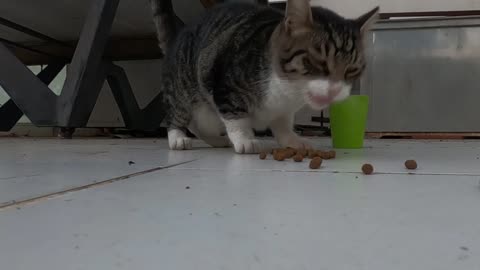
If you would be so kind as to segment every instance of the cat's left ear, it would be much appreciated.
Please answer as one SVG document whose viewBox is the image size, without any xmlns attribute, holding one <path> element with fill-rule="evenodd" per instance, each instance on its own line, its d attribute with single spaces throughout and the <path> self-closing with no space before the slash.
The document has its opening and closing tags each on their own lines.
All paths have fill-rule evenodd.
<svg viewBox="0 0 480 270">
<path fill-rule="evenodd" d="M 285 27 L 288 33 L 293 37 L 301 35 L 312 31 L 313 27 L 313 21 L 311 8 L 310 4 L 310 0 L 288 0 L 287 2 L 285 20 Z"/>
<path fill-rule="evenodd" d="M 379 13 L 380 9 L 378 6 L 356 19 L 356 21 L 360 28 L 360 32 L 363 34 L 367 33 L 372 27 L 374 24 L 379 18 Z"/>
</svg>

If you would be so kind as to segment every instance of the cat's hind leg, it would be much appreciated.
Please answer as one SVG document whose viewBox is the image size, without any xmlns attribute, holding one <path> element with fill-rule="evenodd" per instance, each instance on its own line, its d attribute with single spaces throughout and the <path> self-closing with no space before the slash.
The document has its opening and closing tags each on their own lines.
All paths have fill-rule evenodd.
<svg viewBox="0 0 480 270">
<path fill-rule="evenodd" d="M 196 137 L 212 147 L 217 148 L 223 148 L 230 147 L 231 143 L 228 137 L 224 136 L 217 135 L 211 136 L 206 135 L 193 126 L 190 126 L 189 129 Z"/>
<path fill-rule="evenodd" d="M 225 134 L 226 133 L 225 126 L 221 120 L 219 116 L 209 104 L 204 103 L 196 106 L 194 112 L 192 121 L 189 126 L 189 130 L 198 138 L 202 140 L 209 145 L 216 148 L 221 148 L 228 147 L 232 144 L 229 139 Z"/>
<path fill-rule="evenodd" d="M 192 112 L 190 108 L 179 102 L 177 106 L 170 106 L 171 110 L 166 120 L 168 128 L 168 138 L 169 148 L 172 150 L 188 150 L 192 149 L 192 139 L 188 137 L 186 133 L 188 125 L 191 121 L 192 117 Z"/>
</svg>

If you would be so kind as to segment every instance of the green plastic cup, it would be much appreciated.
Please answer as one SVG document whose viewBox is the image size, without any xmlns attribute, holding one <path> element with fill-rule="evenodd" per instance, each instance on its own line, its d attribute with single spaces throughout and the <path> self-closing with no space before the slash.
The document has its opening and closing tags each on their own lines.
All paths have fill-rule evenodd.
<svg viewBox="0 0 480 270">
<path fill-rule="evenodd" d="M 333 147 L 341 149 L 356 149 L 363 148 L 368 113 L 369 101 L 369 97 L 365 95 L 353 95 L 345 100 L 331 105 L 330 110 L 330 123 Z"/>
</svg>

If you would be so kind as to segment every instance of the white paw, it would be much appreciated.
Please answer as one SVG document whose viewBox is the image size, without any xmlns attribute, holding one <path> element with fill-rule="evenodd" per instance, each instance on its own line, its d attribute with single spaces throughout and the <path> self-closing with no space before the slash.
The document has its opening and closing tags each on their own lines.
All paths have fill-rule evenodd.
<svg viewBox="0 0 480 270">
<path fill-rule="evenodd" d="M 185 133 L 179 130 L 172 130 L 168 132 L 169 149 L 174 150 L 187 150 L 192 149 L 192 139 L 186 136 Z"/>
<path fill-rule="evenodd" d="M 296 135 L 294 136 L 292 136 L 286 139 L 280 140 L 279 142 L 282 147 L 289 147 L 297 149 L 312 149 L 314 148 L 312 143 L 308 140 Z"/>
<path fill-rule="evenodd" d="M 177 138 L 173 140 L 169 140 L 169 146 L 171 150 L 188 150 L 192 149 L 192 139 L 187 137 L 183 138 Z"/>
<path fill-rule="evenodd" d="M 248 140 L 247 138 L 247 140 L 243 140 L 236 142 L 233 143 L 235 150 L 236 153 L 241 154 L 256 154 L 266 150 L 267 146 L 265 143 L 260 140 L 252 139 Z"/>
</svg>

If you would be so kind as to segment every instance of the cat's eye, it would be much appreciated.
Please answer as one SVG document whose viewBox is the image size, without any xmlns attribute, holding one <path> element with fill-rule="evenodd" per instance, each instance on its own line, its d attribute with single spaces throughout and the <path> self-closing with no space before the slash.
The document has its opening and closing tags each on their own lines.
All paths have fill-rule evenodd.
<svg viewBox="0 0 480 270">
<path fill-rule="evenodd" d="M 314 69 L 314 67 L 308 58 L 304 57 L 303 59 L 303 63 L 305 70 L 306 71 L 302 74 L 304 75 L 308 75 L 313 73 Z"/>
<path fill-rule="evenodd" d="M 306 71 L 303 75 L 309 75 L 324 76 L 328 76 L 329 74 L 328 66 L 326 62 L 325 61 L 321 61 L 317 63 L 315 63 L 315 66 L 311 61 L 311 60 L 306 57 L 303 59 L 303 63 Z"/>
<path fill-rule="evenodd" d="M 319 64 L 321 68 L 324 75 L 328 76 L 330 74 L 327 62 L 325 61 L 320 61 Z"/>
</svg>

